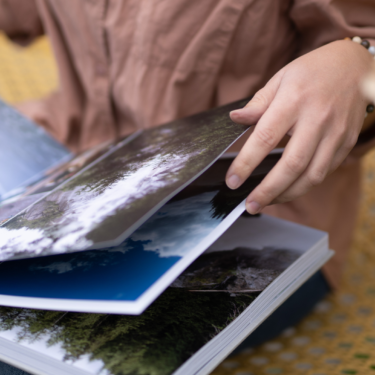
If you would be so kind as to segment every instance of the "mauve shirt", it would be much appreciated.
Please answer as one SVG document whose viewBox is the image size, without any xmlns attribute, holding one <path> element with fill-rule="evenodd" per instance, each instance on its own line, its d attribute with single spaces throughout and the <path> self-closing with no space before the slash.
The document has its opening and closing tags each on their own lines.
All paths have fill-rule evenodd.
<svg viewBox="0 0 375 375">
<path fill-rule="evenodd" d="M 59 88 L 52 96 L 24 108 L 27 114 L 46 128 L 52 135 L 75 151 L 83 150 L 105 140 L 163 123 L 252 95 L 259 89 L 280 69 L 296 57 L 337 39 L 356 35 L 375 39 L 375 0 L 124 0 L 0 0 L 0 27 L 14 41 L 25 43 L 46 32 L 52 43 L 59 70 Z M 287 204 L 273 206 L 264 210 L 272 214 L 328 231 L 331 237 L 331 247 L 339 253 L 325 268 L 325 275 L 333 286 L 337 285 L 354 226 L 358 204 L 359 188 L 359 162 L 352 160 L 343 165 L 322 184 L 303 197 Z M 366 144 L 360 154 L 371 146 Z"/>
</svg>

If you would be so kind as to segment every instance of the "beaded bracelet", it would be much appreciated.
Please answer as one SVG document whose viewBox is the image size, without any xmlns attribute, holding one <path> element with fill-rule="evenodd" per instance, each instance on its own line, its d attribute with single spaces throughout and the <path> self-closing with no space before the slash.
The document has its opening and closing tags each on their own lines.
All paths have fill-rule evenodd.
<svg viewBox="0 0 375 375">
<path fill-rule="evenodd" d="M 370 43 L 369 41 L 358 36 L 354 36 L 356 37 L 350 38 L 348 37 L 343 40 L 347 40 L 352 41 L 361 45 L 367 49 L 374 58 L 375 60 L 375 47 L 370 45 Z M 375 107 L 373 104 L 369 104 L 366 109 L 366 113 L 365 117 L 367 117 L 368 114 L 374 112 L 375 108 Z"/>
<path fill-rule="evenodd" d="M 375 59 L 375 47 L 370 45 L 370 43 L 369 41 L 358 36 L 356 36 L 352 38 L 345 38 L 345 40 L 350 40 L 361 45 L 367 49 Z"/>
</svg>

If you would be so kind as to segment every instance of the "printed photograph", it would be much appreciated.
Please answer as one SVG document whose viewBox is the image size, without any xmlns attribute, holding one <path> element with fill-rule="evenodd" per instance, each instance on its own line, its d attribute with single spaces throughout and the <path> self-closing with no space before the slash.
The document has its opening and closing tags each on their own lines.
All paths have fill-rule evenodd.
<svg viewBox="0 0 375 375">
<path fill-rule="evenodd" d="M 140 316 L 97 314 L 88 314 L 21 309 L 0 307 L 0 337 L 41 353 L 96 375 L 170 375 L 209 341 L 217 335 L 244 311 L 255 299 L 257 295 L 220 293 L 194 293 L 181 289 L 171 288 L 166 291 Z"/>
<path fill-rule="evenodd" d="M 174 372 L 187 360 L 237 318 L 281 272 L 290 266 L 304 252 L 282 248 L 267 248 L 255 250 L 250 248 L 236 248 L 232 250 L 213 252 L 201 256 L 140 316 L 97 314 L 86 314 L 0 307 L 0 337 L 45 354 L 94 374 L 103 375 L 141 375 L 145 374 L 168 375 Z M 60 264 L 61 270 L 70 266 Z M 247 218 L 249 225 L 255 220 Z"/>
<path fill-rule="evenodd" d="M 45 194 L 51 191 L 75 175 L 90 164 L 110 150 L 115 146 L 113 142 L 104 142 L 76 156 L 69 161 L 46 171 L 42 179 L 31 184 L 25 187 L 25 190 L 22 196 L 43 193 Z"/>
<path fill-rule="evenodd" d="M 22 194 L 8 199 L 4 201 L 0 202 L 0 224 L 4 223 L 20 212 L 34 203 L 38 200 L 45 196 L 45 193 L 38 194 L 28 195 L 25 196 Z"/>
<path fill-rule="evenodd" d="M 258 183 L 264 175 L 251 176 L 245 184 L 245 188 L 234 191 L 227 188 L 223 180 L 230 160 L 224 159 L 217 161 L 214 165 L 157 212 L 119 246 L 101 250 L 94 250 L 22 260 L 3 262 L 0 266 L 0 294 L 24 297 L 57 298 L 89 300 L 110 300 L 135 301 L 180 260 L 191 252 L 201 241 L 210 236 L 212 232 Z M 269 271 L 261 271 L 268 275 Z M 231 273 L 231 269 L 224 272 Z M 271 275 L 278 275 L 276 271 Z"/>
<path fill-rule="evenodd" d="M 4 223 L 31 205 L 45 196 L 51 191 L 75 175 L 113 147 L 113 142 L 106 142 L 76 156 L 69 161 L 43 172 L 43 175 L 35 181 L 21 188 L 14 189 L 13 191 L 7 193 L 8 198 L 1 201 L 0 199 L 0 224 Z"/>
<path fill-rule="evenodd" d="M 208 253 L 201 256 L 179 277 L 175 280 L 171 287 L 179 288 L 183 288 L 190 291 L 201 292 L 253 293 L 261 292 L 270 284 L 285 270 L 300 257 L 302 252 L 290 249 L 274 248 L 265 247 L 261 250 L 256 250 L 249 248 L 236 248 L 232 250 Z"/>
<path fill-rule="evenodd" d="M 134 301 L 139 297 L 184 256 L 190 252 L 221 223 L 224 217 L 214 217 L 212 200 L 216 192 L 204 192 L 197 195 L 168 203 L 119 246 L 103 250 L 95 250 L 23 260 L 3 262 L 0 266 L 0 294 L 28 297 Z"/>
<path fill-rule="evenodd" d="M 62 163 L 71 157 L 71 153 L 46 133 L 43 129 L 22 116 L 15 110 L 0 100 L 0 131 L 1 135 L 0 142 L 0 198 L 8 193 L 12 190 L 18 188 L 32 179 L 42 175 L 45 170 L 55 165 Z"/>
<path fill-rule="evenodd" d="M 246 130 L 243 126 L 231 123 L 226 112 L 211 111 L 205 114 L 178 121 L 153 129 L 146 130 L 131 141 L 125 143 L 105 158 L 54 191 L 19 215 L 8 221 L 0 227 L 0 260 L 16 259 L 78 251 L 104 243 L 109 243 L 127 237 L 150 211 L 212 162 L 236 139 Z"/>
</svg>

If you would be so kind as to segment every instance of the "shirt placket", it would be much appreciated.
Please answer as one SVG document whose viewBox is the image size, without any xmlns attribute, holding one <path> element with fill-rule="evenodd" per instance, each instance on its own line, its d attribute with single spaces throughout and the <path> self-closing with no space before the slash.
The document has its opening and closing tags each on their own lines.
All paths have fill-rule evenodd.
<svg viewBox="0 0 375 375">
<path fill-rule="evenodd" d="M 93 67 L 93 71 L 95 75 L 95 83 L 93 86 L 93 95 L 98 115 L 96 126 L 101 127 L 105 126 L 108 130 L 109 134 L 113 132 L 112 137 L 116 136 L 116 128 L 111 99 L 110 66 L 110 57 L 108 51 L 107 38 L 105 26 L 105 18 L 109 4 L 108 0 L 90 0 L 90 9 L 92 22 L 94 22 L 94 28 L 95 47 L 91 52 Z"/>
</svg>

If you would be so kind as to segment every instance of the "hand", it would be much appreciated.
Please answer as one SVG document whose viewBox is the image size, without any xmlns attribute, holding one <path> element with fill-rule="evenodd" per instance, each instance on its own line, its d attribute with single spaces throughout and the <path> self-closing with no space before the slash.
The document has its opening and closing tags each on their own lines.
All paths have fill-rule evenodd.
<svg viewBox="0 0 375 375">
<path fill-rule="evenodd" d="M 255 168 L 286 134 L 291 137 L 280 160 L 260 184 L 248 197 L 246 203 L 247 211 L 252 214 L 260 212 L 266 205 L 290 201 L 304 194 L 314 186 L 319 184 L 342 163 L 355 144 L 361 130 L 368 103 L 360 93 L 359 83 L 369 68 L 372 58 L 369 52 L 362 46 L 351 41 L 337 41 L 320 48 L 293 61 L 277 73 L 254 97 L 244 108 L 231 112 L 231 117 L 234 122 L 246 125 L 256 125 L 253 132 L 227 172 L 226 181 L 229 188 L 236 189 L 247 179 Z"/>
</svg>

